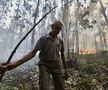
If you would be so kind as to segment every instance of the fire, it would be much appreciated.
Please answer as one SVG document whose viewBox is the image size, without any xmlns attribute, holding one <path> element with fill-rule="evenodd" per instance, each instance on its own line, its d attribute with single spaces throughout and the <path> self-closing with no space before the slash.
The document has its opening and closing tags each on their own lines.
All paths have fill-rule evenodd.
<svg viewBox="0 0 108 90">
<path fill-rule="evenodd" d="M 80 54 L 96 54 L 96 50 L 80 50 Z"/>
</svg>

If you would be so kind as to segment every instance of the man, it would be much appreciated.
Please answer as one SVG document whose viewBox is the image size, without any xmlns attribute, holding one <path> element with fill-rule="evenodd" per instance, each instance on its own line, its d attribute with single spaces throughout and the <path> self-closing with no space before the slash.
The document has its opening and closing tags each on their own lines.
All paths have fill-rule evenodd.
<svg viewBox="0 0 108 90">
<path fill-rule="evenodd" d="M 65 63 L 64 49 L 63 40 L 59 37 L 58 36 L 58 35 L 62 29 L 63 25 L 61 21 L 56 21 L 52 24 L 51 29 L 52 27 L 52 31 L 48 34 L 41 37 L 40 38 L 37 42 L 34 48 L 31 52 L 26 55 L 21 59 L 7 65 L 3 65 L 2 68 L 2 69 L 6 71 L 9 70 L 13 69 L 27 61 L 33 58 L 37 52 L 38 51 L 40 51 L 39 58 L 40 60 L 38 64 L 39 68 L 39 86 L 40 90 L 49 90 L 49 80 L 50 74 L 52 75 L 54 83 L 54 90 L 65 90 L 65 86 L 64 79 L 60 63 L 60 54 L 61 56 L 61 60 L 62 60 L 65 71 L 65 79 L 67 79 L 68 78 L 66 62 Z"/>
</svg>

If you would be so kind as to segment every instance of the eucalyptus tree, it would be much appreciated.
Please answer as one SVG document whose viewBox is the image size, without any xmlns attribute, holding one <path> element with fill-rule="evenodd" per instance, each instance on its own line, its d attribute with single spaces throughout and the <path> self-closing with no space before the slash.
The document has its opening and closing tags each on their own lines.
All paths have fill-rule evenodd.
<svg viewBox="0 0 108 90">
<path fill-rule="evenodd" d="M 11 35 L 11 49 L 14 46 L 15 43 L 15 39 L 16 39 L 15 36 L 17 36 L 18 29 L 20 29 L 20 27 L 19 27 L 19 21 L 20 21 L 21 15 L 20 15 L 21 11 L 20 11 L 20 4 L 21 3 L 20 0 L 17 0 L 16 5 L 17 8 L 15 9 L 15 16 L 14 16 L 11 18 L 12 20 L 11 20 L 11 23 L 12 23 L 12 33 L 11 33 L 12 35 Z M 22 33 L 20 33 L 20 36 Z M 21 31 L 20 31 L 21 32 Z"/>
<path fill-rule="evenodd" d="M 97 23 L 97 27 L 99 31 L 98 33 L 100 37 L 101 50 L 107 50 L 107 45 L 105 35 L 103 27 L 102 29 L 101 21 Z"/>
<path fill-rule="evenodd" d="M 101 0 L 99 0 L 100 5 L 101 9 L 101 12 L 105 19 L 107 27 L 108 29 L 108 19 L 106 13 L 106 9 L 103 4 Z"/>
<path fill-rule="evenodd" d="M 103 31 L 106 29 L 106 25 L 108 28 L 107 22 L 108 22 L 106 14 L 106 10 L 101 0 L 99 0 L 99 2 L 100 6 L 98 6 L 97 11 L 98 12 L 95 16 L 95 17 L 97 24 L 96 23 L 98 30 L 98 34 L 100 38 L 101 51 L 102 50 L 107 50 L 107 45 L 106 36 L 106 32 Z M 104 21 L 104 19 L 105 19 L 105 20 Z"/>
<path fill-rule="evenodd" d="M 102 23 L 107 23 L 107 17 L 106 19 L 105 17 L 106 15 L 104 5 L 103 7 L 102 1 L 99 0 L 99 3 L 98 2 L 98 0 L 91 0 L 89 5 L 87 7 L 86 12 L 82 13 L 81 16 L 82 17 L 80 21 L 80 25 L 85 29 L 89 28 L 88 29 L 88 31 L 90 27 L 93 31 L 94 30 L 95 45 L 97 52 L 99 48 L 97 47 L 100 45 L 101 45 L 101 50 L 107 50 L 107 44 L 105 35 L 104 30 L 106 26 L 104 25 L 103 27 Z M 102 20 L 104 20 L 102 16 L 103 15 L 106 21 L 106 22 L 104 21 Z M 98 35 L 100 38 L 98 41 L 97 43 L 97 41 Z M 86 17 L 85 19 L 85 15 L 88 15 L 87 19 Z M 101 18 L 100 15 L 100 10 L 101 12 Z M 95 36 L 95 33 L 99 33 L 97 34 Z M 100 42 L 100 44 L 97 44 L 98 43 Z M 100 6 L 98 5 L 100 3 Z M 93 22 L 95 23 L 92 23 Z"/>
<path fill-rule="evenodd" d="M 103 27 L 102 23 L 99 24 L 101 24 L 102 34 L 104 46 L 104 50 L 107 50 L 107 44 L 106 35 L 107 35 L 105 31 L 104 30 L 104 25 Z"/>
<path fill-rule="evenodd" d="M 1 33 L 2 35 L 0 35 L 0 36 L 2 40 L 1 41 L 4 41 L 2 42 L 3 43 L 3 48 L 6 48 L 8 43 L 7 39 L 9 39 L 9 36 L 7 37 L 7 34 L 9 32 L 9 25 L 8 24 L 10 23 L 8 21 L 9 19 L 8 18 L 12 16 L 8 14 L 11 12 L 9 7 L 12 7 L 12 3 L 9 2 L 9 0 L 0 0 L 0 26 L 1 27 L 0 30 L 1 30 Z M 8 35 L 10 35 L 9 33 Z M 3 31 L 2 31 L 3 30 Z M 5 32 L 5 33 L 4 32 Z M 4 33 L 4 34 L 3 34 Z M 3 37 L 2 37 L 3 36 Z M 1 45 L 2 45 L 2 44 Z"/>
<path fill-rule="evenodd" d="M 62 20 L 64 24 L 64 27 L 63 29 L 61 35 L 64 40 L 64 44 L 65 44 L 65 52 L 68 58 L 70 58 L 70 45 L 69 45 L 70 42 L 69 42 L 70 31 L 72 27 L 71 26 L 72 23 L 71 23 L 72 21 L 71 21 L 71 18 L 72 16 L 70 12 L 71 9 L 71 5 L 72 5 L 73 1 L 72 2 L 68 0 L 67 1 L 62 1 Z M 63 3 L 66 3 L 65 6 L 63 6 Z M 70 2 L 70 3 L 69 2 Z M 69 4 L 68 3 L 69 3 Z"/>
<path fill-rule="evenodd" d="M 98 54 L 98 48 L 96 36 L 96 33 L 94 33 L 95 45 L 96 51 Z"/>
<path fill-rule="evenodd" d="M 34 19 L 34 26 L 36 24 L 36 20 L 39 14 L 39 8 L 40 0 L 38 0 L 38 1 L 36 5 L 35 11 L 33 15 Z M 33 48 L 35 41 L 35 32 L 36 34 L 35 30 L 32 31 L 31 44 L 31 48 Z"/>
</svg>

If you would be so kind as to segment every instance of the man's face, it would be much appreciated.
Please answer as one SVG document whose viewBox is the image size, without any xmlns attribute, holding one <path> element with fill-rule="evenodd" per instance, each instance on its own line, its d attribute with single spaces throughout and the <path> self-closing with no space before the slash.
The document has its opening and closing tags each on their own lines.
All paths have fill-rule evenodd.
<svg viewBox="0 0 108 90">
<path fill-rule="evenodd" d="M 57 25 L 53 25 L 52 31 L 54 35 L 58 35 L 60 32 L 62 28 L 61 26 Z"/>
</svg>

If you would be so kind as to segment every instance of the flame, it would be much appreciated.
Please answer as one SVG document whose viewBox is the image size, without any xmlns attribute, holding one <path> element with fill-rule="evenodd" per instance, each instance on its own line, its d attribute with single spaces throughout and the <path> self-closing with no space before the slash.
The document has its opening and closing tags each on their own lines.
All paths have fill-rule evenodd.
<svg viewBox="0 0 108 90">
<path fill-rule="evenodd" d="M 80 50 L 80 54 L 96 54 L 96 50 Z"/>
</svg>

